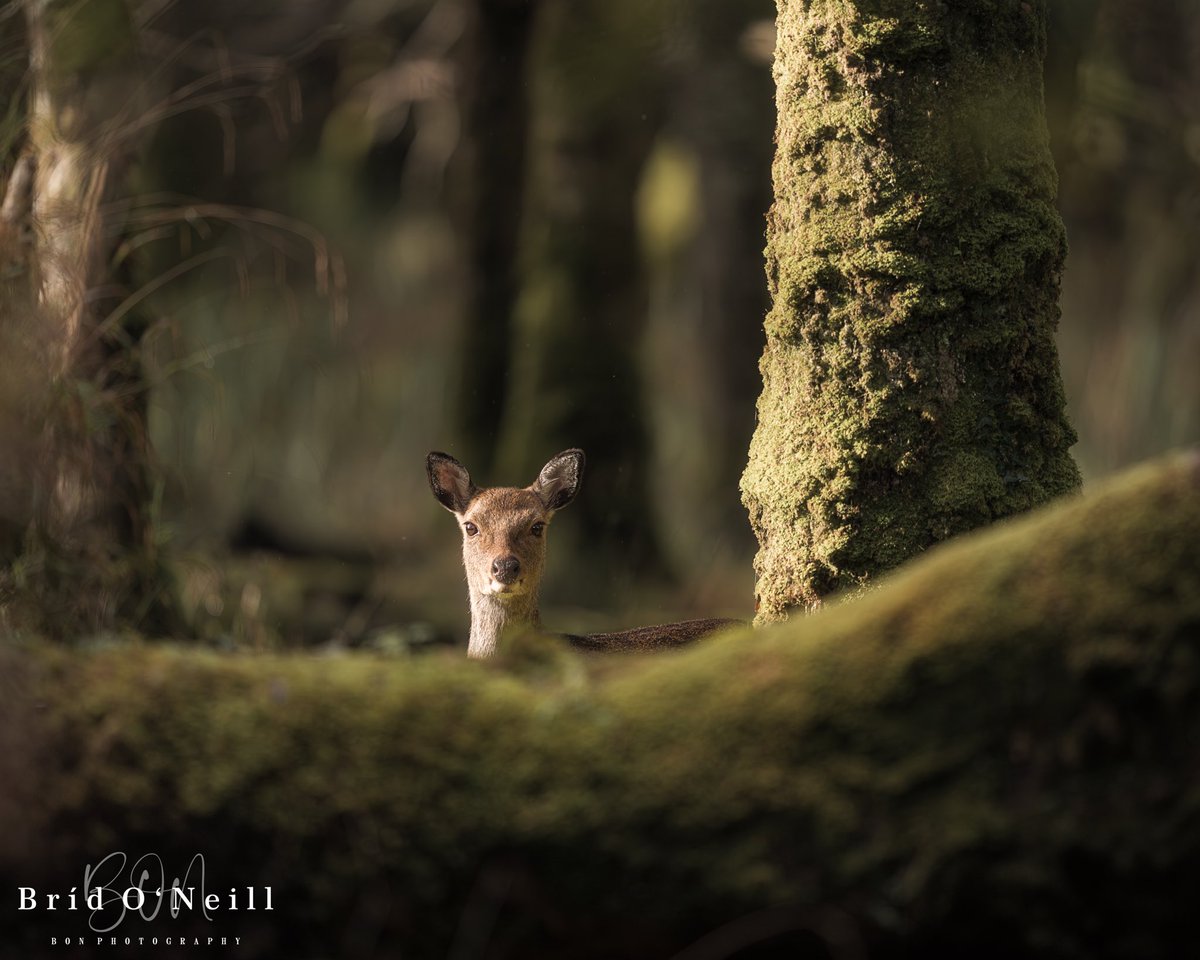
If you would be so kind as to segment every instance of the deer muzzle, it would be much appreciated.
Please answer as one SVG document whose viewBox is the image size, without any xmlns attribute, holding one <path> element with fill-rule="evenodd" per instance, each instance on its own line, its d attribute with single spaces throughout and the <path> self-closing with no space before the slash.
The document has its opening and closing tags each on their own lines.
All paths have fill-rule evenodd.
<svg viewBox="0 0 1200 960">
<path fill-rule="evenodd" d="M 491 574 L 494 581 L 501 584 L 510 585 L 516 582 L 520 575 L 520 561 L 514 556 L 511 555 L 495 559 L 492 564 Z"/>
</svg>

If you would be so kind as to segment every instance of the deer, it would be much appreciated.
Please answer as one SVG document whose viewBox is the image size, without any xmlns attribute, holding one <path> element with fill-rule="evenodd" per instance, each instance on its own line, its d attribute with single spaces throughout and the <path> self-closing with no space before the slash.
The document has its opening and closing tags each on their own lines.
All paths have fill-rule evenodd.
<svg viewBox="0 0 1200 960">
<path fill-rule="evenodd" d="M 573 447 L 550 458 L 530 486 L 480 488 L 474 484 L 467 469 L 449 454 L 429 452 L 426 463 L 429 485 L 436 500 L 456 517 L 462 532 L 462 555 L 469 592 L 471 616 L 468 657 L 480 660 L 495 655 L 504 632 L 523 628 L 540 631 L 539 592 L 544 569 L 548 528 L 555 513 L 573 501 L 580 488 L 585 462 L 584 451 Z M 745 625 L 739 620 L 708 618 L 588 635 L 559 634 L 571 647 L 588 652 L 626 652 L 679 647 L 728 627 Z"/>
</svg>

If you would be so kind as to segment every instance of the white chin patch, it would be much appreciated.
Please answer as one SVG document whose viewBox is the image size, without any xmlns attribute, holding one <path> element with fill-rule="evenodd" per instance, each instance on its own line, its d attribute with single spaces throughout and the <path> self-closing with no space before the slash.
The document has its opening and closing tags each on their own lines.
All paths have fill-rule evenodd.
<svg viewBox="0 0 1200 960">
<path fill-rule="evenodd" d="M 490 594 L 501 596 L 507 596 L 514 595 L 520 592 L 521 584 L 521 580 L 511 584 L 501 583 L 495 580 L 490 580 L 488 586 L 488 590 Z"/>
</svg>

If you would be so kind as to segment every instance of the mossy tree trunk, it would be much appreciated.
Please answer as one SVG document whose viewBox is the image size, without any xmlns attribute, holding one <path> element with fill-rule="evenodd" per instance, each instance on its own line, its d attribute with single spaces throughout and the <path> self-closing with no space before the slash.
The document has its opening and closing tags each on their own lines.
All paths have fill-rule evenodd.
<svg viewBox="0 0 1200 960">
<path fill-rule="evenodd" d="M 61 625 L 93 630 L 130 617 L 144 620 L 149 611 L 168 610 L 149 517 L 152 496 L 147 433 L 147 389 L 138 353 L 144 323 L 135 311 L 120 308 L 129 290 L 119 285 L 112 261 L 121 238 L 120 205 L 123 183 L 139 142 L 143 118 L 137 109 L 146 92 L 137 69 L 136 28 L 124 0 L 94 0 L 85 4 L 63 0 L 25 0 L 30 67 L 27 123 L 29 151 L 34 169 L 30 213 L 33 237 L 30 257 L 44 394 L 37 430 L 40 436 L 31 519 L 46 592 L 42 599 Z"/>
<path fill-rule="evenodd" d="M 542 5 L 533 52 L 531 177 L 523 234 L 521 281 L 512 346 L 512 378 L 498 459 L 498 478 L 514 483 L 556 451 L 581 446 L 588 455 L 587 487 L 595 491 L 571 507 L 589 557 L 605 568 L 607 559 L 630 571 L 658 569 L 662 558 L 650 511 L 648 438 L 638 358 L 648 299 L 639 245 L 635 201 L 643 168 L 658 129 L 662 96 L 652 56 L 643 48 L 661 4 L 621 0 L 547 0 Z"/>
<path fill-rule="evenodd" d="M 1044 116 L 1041 72 L 1045 43 L 1045 0 L 990 0 L 938 5 L 858 0 L 779 0 L 776 63 L 778 117 L 774 205 L 768 225 L 768 274 L 773 298 L 761 367 L 764 385 L 742 493 L 761 546 L 756 562 L 758 619 L 776 620 L 795 607 L 815 607 L 832 591 L 860 585 L 940 540 L 1030 507 L 1078 486 L 1054 340 L 1066 240 L 1054 203 L 1056 181 Z"/>
</svg>

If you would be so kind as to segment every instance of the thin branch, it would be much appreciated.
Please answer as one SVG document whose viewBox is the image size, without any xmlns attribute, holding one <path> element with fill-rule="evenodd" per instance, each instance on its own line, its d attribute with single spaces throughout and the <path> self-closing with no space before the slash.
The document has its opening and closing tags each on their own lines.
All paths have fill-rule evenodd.
<svg viewBox="0 0 1200 960">
<path fill-rule="evenodd" d="M 197 254 L 163 272 L 128 296 L 100 322 L 88 336 L 96 340 L 106 335 L 121 338 L 120 323 L 137 305 L 169 283 L 204 264 L 223 258 L 232 258 L 236 256 L 226 249 L 218 249 Z"/>
</svg>

